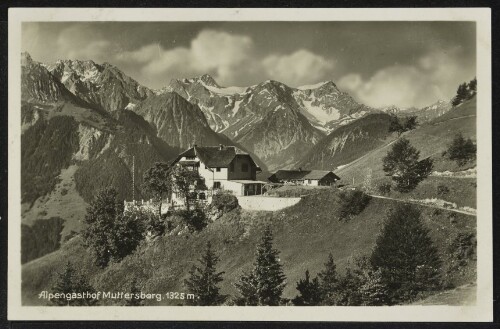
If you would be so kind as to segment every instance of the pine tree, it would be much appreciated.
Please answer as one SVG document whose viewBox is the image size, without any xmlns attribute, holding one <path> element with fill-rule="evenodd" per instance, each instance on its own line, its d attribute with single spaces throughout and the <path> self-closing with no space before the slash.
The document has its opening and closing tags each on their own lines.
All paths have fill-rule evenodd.
<svg viewBox="0 0 500 329">
<path fill-rule="evenodd" d="M 418 161 L 420 152 L 410 144 L 409 140 L 402 138 L 395 142 L 391 149 L 383 159 L 383 169 L 396 183 L 396 189 L 401 192 L 408 192 L 414 189 L 419 183 L 430 175 L 433 167 L 433 163 L 432 159 L 428 158 Z"/>
<path fill-rule="evenodd" d="M 320 286 L 318 278 L 316 277 L 310 281 L 310 275 L 307 269 L 305 273 L 305 278 L 298 281 L 295 288 L 299 291 L 300 295 L 296 296 L 292 301 L 294 305 L 301 306 L 315 306 L 320 304 L 322 299 Z"/>
<path fill-rule="evenodd" d="M 188 303 L 192 305 L 205 306 L 221 305 L 225 301 L 226 296 L 220 294 L 218 284 L 223 281 L 222 276 L 225 272 L 216 272 L 216 266 L 219 259 L 212 249 L 210 241 L 208 242 L 205 254 L 199 259 L 200 266 L 193 266 L 189 273 L 190 275 L 189 279 L 185 279 L 185 284 L 191 294 L 192 293 L 197 297 L 194 299 L 188 299 Z"/>
<path fill-rule="evenodd" d="M 457 90 L 456 96 L 453 98 L 452 103 L 453 106 L 456 106 L 463 102 L 464 100 L 468 99 L 469 94 L 467 84 L 465 83 L 461 83 L 463 84 L 460 84 Z"/>
<path fill-rule="evenodd" d="M 475 78 L 469 82 L 468 86 L 469 94 L 470 92 L 469 98 L 471 98 L 476 95 L 477 91 L 477 79 Z"/>
<path fill-rule="evenodd" d="M 129 292 L 132 296 L 131 298 L 126 300 L 125 303 L 126 306 L 143 306 L 144 304 L 144 300 L 140 295 L 141 291 L 137 284 L 137 280 L 134 276 L 130 284 L 130 288 Z"/>
<path fill-rule="evenodd" d="M 470 138 L 465 139 L 461 133 L 457 133 L 455 136 L 451 144 L 448 149 L 444 154 L 451 160 L 456 161 L 459 166 L 463 166 L 468 162 L 474 160 L 476 157 L 476 146 Z"/>
<path fill-rule="evenodd" d="M 286 284 L 286 278 L 283 272 L 282 266 L 279 262 L 279 252 L 273 248 L 273 237 L 270 227 L 266 227 L 261 242 L 257 248 L 257 252 L 253 270 L 250 274 L 244 274 L 236 285 L 241 295 L 239 302 L 248 305 L 254 302 L 254 298 L 248 294 L 252 292 L 254 285 L 257 296 L 257 305 L 263 305 L 274 306 L 282 304 L 282 294 Z"/>
<path fill-rule="evenodd" d="M 441 262 L 437 250 L 434 246 L 428 230 L 424 225 L 418 208 L 409 204 L 402 204 L 389 211 L 386 222 L 376 241 L 376 245 L 370 258 L 371 265 L 376 269 L 380 269 L 383 283 L 386 285 L 391 302 L 396 303 L 413 300 L 420 292 L 433 290 L 439 286 Z"/>
<path fill-rule="evenodd" d="M 338 281 L 336 267 L 332 254 L 330 253 L 327 261 L 324 265 L 324 269 L 318 273 L 318 275 L 322 297 L 322 305 L 335 305 L 336 301 L 336 294 L 338 285 Z"/>
<path fill-rule="evenodd" d="M 389 301 L 387 287 L 383 281 L 381 269 L 376 269 L 372 266 L 368 257 L 364 256 L 356 260 L 356 266 L 353 272 L 358 277 L 359 287 L 359 293 L 361 305 L 374 306 L 386 305 Z"/>
<path fill-rule="evenodd" d="M 72 294 L 90 294 L 95 293 L 95 289 L 91 286 L 83 275 L 78 274 L 72 264 L 68 261 L 64 269 L 60 272 L 56 274 L 56 278 L 51 290 L 55 293 Z M 64 298 L 50 299 L 52 304 L 60 306 L 92 306 L 97 304 L 98 300 L 88 297 L 83 298 Z"/>
<path fill-rule="evenodd" d="M 241 295 L 235 299 L 236 305 L 245 306 L 259 306 L 259 300 L 258 283 L 255 276 L 253 272 L 248 273 L 243 273 L 243 274 L 234 285 L 237 289 Z"/>
</svg>

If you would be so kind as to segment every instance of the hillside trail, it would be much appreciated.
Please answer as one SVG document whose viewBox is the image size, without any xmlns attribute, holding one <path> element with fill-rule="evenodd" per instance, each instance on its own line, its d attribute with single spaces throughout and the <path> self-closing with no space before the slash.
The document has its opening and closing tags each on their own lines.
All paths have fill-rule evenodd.
<svg viewBox="0 0 500 329">
<path fill-rule="evenodd" d="M 445 210 L 463 214 L 476 217 L 476 214 L 469 212 L 457 209 L 443 207 L 436 205 L 422 203 L 417 201 L 401 199 L 389 197 L 373 194 L 368 194 L 372 197 L 380 199 L 384 199 L 396 201 L 401 202 L 410 203 L 427 207 L 432 208 Z"/>
</svg>

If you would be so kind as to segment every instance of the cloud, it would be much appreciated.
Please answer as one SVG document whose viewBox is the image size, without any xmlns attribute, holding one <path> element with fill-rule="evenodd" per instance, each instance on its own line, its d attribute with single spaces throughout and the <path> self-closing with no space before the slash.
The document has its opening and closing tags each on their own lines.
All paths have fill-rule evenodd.
<svg viewBox="0 0 500 329">
<path fill-rule="evenodd" d="M 85 60 L 92 60 L 100 62 L 105 61 L 109 58 L 108 55 L 116 51 L 113 47 L 112 42 L 106 40 L 97 32 L 92 29 L 76 25 L 63 29 L 57 38 L 56 45 L 58 52 L 62 54 L 63 58 Z"/>
<path fill-rule="evenodd" d="M 263 76 L 295 86 L 317 82 L 328 77 L 331 73 L 334 66 L 333 62 L 310 51 L 302 49 L 289 54 L 268 54 L 264 58 L 257 56 L 253 40 L 248 36 L 232 34 L 226 32 L 206 29 L 202 31 L 193 39 L 188 47 L 178 47 L 171 49 L 166 49 L 158 44 L 149 44 L 135 50 L 123 52 L 116 56 L 116 60 L 128 65 L 132 63 L 142 66 L 140 70 L 147 81 L 153 85 L 165 85 L 171 78 L 182 78 L 195 76 L 207 73 L 212 75 L 221 85 L 229 85 L 260 82 Z"/>
<path fill-rule="evenodd" d="M 174 78 L 199 75 L 207 73 L 212 74 L 216 80 L 226 84 L 231 84 L 241 81 L 241 75 L 249 74 L 256 63 L 253 59 L 254 46 L 252 39 L 246 36 L 236 35 L 213 30 L 203 30 L 192 40 L 189 48 L 181 47 L 170 49 L 164 49 L 160 44 L 150 44 L 133 51 L 124 52 L 116 56 L 117 60 L 124 62 L 134 62 L 142 65 L 141 72 L 155 84 L 168 82 L 167 77 Z"/>
<path fill-rule="evenodd" d="M 289 55 L 270 55 L 263 60 L 263 65 L 266 71 L 272 78 L 291 85 L 296 86 L 312 83 L 315 83 L 328 78 L 331 74 L 334 67 L 333 61 L 330 61 L 321 56 L 304 49 L 300 49 Z"/>
<path fill-rule="evenodd" d="M 383 107 L 393 105 L 401 107 L 422 107 L 430 104 L 440 99 L 448 99 L 452 97 L 457 87 L 457 81 L 465 81 L 470 78 L 474 71 L 464 70 L 461 64 L 459 48 L 442 51 L 432 51 L 419 58 L 414 65 L 401 65 L 397 64 L 380 69 L 367 79 L 363 79 L 360 74 L 352 73 L 343 76 L 339 81 L 339 87 L 349 92 L 360 101 L 372 107 Z"/>
</svg>

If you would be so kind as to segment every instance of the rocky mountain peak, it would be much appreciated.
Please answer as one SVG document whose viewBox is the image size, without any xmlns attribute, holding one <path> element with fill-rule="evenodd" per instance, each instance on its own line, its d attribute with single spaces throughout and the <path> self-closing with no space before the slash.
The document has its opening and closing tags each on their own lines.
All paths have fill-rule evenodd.
<svg viewBox="0 0 500 329">
<path fill-rule="evenodd" d="M 204 84 L 213 87 L 220 88 L 220 87 L 213 77 L 208 74 L 205 74 L 201 76 L 194 79 L 197 80 L 202 81 Z"/>
<path fill-rule="evenodd" d="M 31 55 L 27 52 L 22 52 L 21 55 L 21 66 L 26 66 L 30 65 L 33 61 Z"/>
</svg>

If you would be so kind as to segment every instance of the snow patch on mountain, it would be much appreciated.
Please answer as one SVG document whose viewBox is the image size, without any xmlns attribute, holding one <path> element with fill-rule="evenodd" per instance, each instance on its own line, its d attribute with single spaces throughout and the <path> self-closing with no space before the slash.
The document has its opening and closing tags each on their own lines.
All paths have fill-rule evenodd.
<svg viewBox="0 0 500 329">
<path fill-rule="evenodd" d="M 229 95 L 242 94 L 246 92 L 247 87 L 240 87 L 234 86 L 228 87 L 224 87 L 216 88 L 218 87 L 209 86 L 203 83 L 204 87 L 216 94 L 223 95 Z"/>
</svg>

